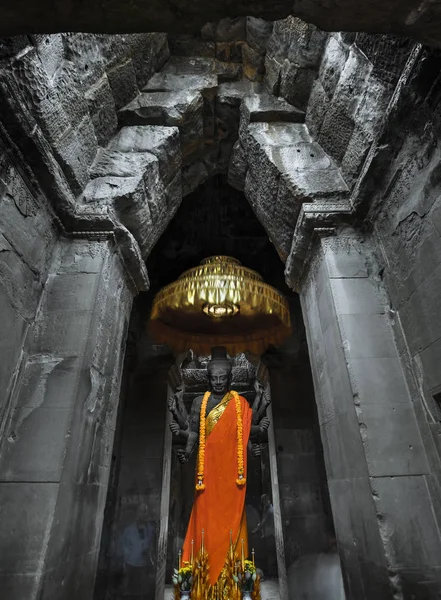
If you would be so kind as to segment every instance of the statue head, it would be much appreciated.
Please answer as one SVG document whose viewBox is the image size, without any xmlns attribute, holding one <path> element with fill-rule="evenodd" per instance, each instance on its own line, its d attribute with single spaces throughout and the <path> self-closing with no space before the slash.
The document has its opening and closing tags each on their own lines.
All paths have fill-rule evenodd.
<svg viewBox="0 0 441 600">
<path fill-rule="evenodd" d="M 225 394 L 229 391 L 231 383 L 232 367 L 232 362 L 227 355 L 226 348 L 220 346 L 212 348 L 211 360 L 208 364 L 208 377 L 211 391 L 215 394 Z"/>
</svg>

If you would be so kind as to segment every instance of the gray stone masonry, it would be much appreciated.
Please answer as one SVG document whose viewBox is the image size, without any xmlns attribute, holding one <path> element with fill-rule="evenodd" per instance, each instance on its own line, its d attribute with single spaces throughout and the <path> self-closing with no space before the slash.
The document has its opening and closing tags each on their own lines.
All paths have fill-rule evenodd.
<svg viewBox="0 0 441 600">
<path fill-rule="evenodd" d="M 92 599 L 111 456 L 124 352 L 132 295 L 128 288 L 122 263 L 114 244 L 106 242 L 62 239 L 57 246 L 36 319 L 27 334 L 0 455 L 0 508 L 1 518 L 0 553 L 1 557 L 0 582 L 4 594 L 18 600 L 59 600 L 61 588 L 65 598 Z"/>
<path fill-rule="evenodd" d="M 428 424 L 416 419 L 416 405 L 420 400 L 410 395 L 389 309 L 389 302 L 383 288 L 370 241 L 350 231 L 341 231 L 339 237 L 319 237 L 301 293 L 302 307 L 306 325 L 331 503 L 348 598 L 360 600 L 375 598 L 412 598 L 411 589 L 418 590 L 418 598 L 437 599 L 440 584 L 441 544 L 439 533 L 441 514 L 439 503 L 439 469 L 430 458 L 435 455 Z"/>
</svg>

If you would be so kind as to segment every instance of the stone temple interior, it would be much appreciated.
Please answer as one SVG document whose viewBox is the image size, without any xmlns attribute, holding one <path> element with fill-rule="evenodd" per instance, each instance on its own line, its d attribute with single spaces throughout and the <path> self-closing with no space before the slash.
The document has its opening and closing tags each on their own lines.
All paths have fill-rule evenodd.
<svg viewBox="0 0 441 600">
<path fill-rule="evenodd" d="M 185 271 L 212 255 L 234 256 L 286 296 L 293 326 L 289 339 L 256 359 L 242 353 L 233 358 L 233 387 L 251 403 L 256 379 L 265 369 L 271 390 L 270 429 L 260 457 L 250 457 L 246 509 L 249 533 L 262 574 L 263 600 L 435 600 L 441 598 L 441 23 L 438 3 L 320 1 L 211 3 L 102 1 L 53 3 L 4 0 L 0 10 L 0 310 L 3 322 L 0 344 L 0 597 L 10 600 L 160 600 L 172 598 L 171 579 L 191 507 L 195 459 L 181 466 L 169 424 L 168 397 L 182 380 L 186 407 L 207 388 L 206 358 L 190 351 L 180 359 L 150 336 L 147 323 L 155 294 Z M 150 527 L 142 565 L 125 562 L 124 535 L 139 517 L 140 506 Z"/>
</svg>

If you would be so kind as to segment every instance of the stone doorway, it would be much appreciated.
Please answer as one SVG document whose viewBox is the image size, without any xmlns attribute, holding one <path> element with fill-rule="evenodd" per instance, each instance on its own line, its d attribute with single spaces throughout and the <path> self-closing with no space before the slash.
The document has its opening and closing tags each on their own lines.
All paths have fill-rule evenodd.
<svg viewBox="0 0 441 600">
<path fill-rule="evenodd" d="M 217 253 L 233 255 L 262 274 L 266 280 L 283 291 L 289 299 L 294 333 L 281 349 L 267 352 L 265 357 L 271 386 L 274 439 L 271 456 L 267 450 L 259 469 L 270 475 L 269 462 L 273 461 L 278 473 L 280 524 L 284 546 L 285 588 L 307 586 L 302 591 L 305 598 L 319 598 L 308 594 L 307 584 L 301 580 L 297 564 L 310 568 L 311 579 L 329 556 L 339 565 L 329 501 L 304 327 L 298 295 L 286 288 L 283 277 L 283 266 L 277 253 L 243 195 L 229 186 L 222 176 L 210 180 L 187 197 L 147 261 L 153 292 L 141 294 L 135 302 L 130 328 L 118 430 L 113 454 L 114 464 L 107 504 L 95 600 L 150 599 L 158 598 L 158 578 L 167 583 L 175 559 L 173 548 L 178 543 L 170 505 L 176 505 L 176 486 L 184 486 L 188 479 L 171 451 L 173 483 L 168 507 L 161 506 L 164 480 L 164 456 L 172 441 L 167 425 L 167 386 L 170 381 L 170 369 L 175 360 L 164 347 L 155 346 L 144 330 L 154 292 L 208 255 Z M 145 503 L 149 507 L 152 530 L 152 550 L 145 582 L 128 583 L 119 563 L 118 540 L 122 532 L 135 519 L 137 507 Z M 195 357 L 194 364 L 187 358 L 183 370 L 188 402 L 205 387 L 200 358 Z M 236 358 L 237 388 L 252 401 L 252 382 L 257 369 L 243 356 Z M 275 556 L 265 557 L 267 575 L 263 590 L 267 598 L 280 598 Z M 261 490 L 254 486 L 249 495 L 251 520 L 258 515 Z M 161 517 L 169 517 L 168 540 L 161 539 Z M 258 537 L 255 543 L 262 555 L 267 552 Z M 138 596 L 129 586 L 138 585 Z M 192 482 L 193 473 L 186 473 Z M 178 482 L 175 473 L 181 474 Z"/>
</svg>

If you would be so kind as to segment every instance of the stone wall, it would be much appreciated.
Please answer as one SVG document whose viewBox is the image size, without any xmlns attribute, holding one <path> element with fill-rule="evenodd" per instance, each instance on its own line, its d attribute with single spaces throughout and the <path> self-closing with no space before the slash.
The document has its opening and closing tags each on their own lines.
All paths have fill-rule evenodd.
<svg viewBox="0 0 441 600">
<path fill-rule="evenodd" d="M 1 209 L 0 232 L 0 312 L 3 322 L 0 340 L 0 440 L 3 435 L 11 401 L 12 390 L 18 373 L 25 338 L 34 321 L 48 273 L 49 264 L 58 234 L 44 198 L 34 189 L 19 165 L 13 162 L 7 147 L 0 142 L 0 201 Z"/>
<path fill-rule="evenodd" d="M 57 246 L 48 269 L 48 275 L 35 320 L 29 328 L 22 351 L 19 371 L 14 387 L 0 455 L 0 477 L 1 519 L 0 552 L 3 558 L 0 573 L 2 587 L 11 598 L 58 599 L 61 585 L 67 597 L 91 598 L 98 556 L 104 505 L 106 497 L 125 342 L 132 299 L 121 258 L 113 242 L 63 239 Z"/>
<path fill-rule="evenodd" d="M 372 221 L 379 259 L 382 265 L 382 275 L 390 297 L 391 310 L 401 333 L 399 342 L 408 365 L 409 381 L 421 421 L 429 424 L 441 458 L 441 404 L 438 394 L 441 390 L 441 334 L 439 314 L 439 301 L 441 290 L 441 182 L 439 165 L 441 157 L 439 145 L 441 131 L 439 55 L 425 51 L 422 62 L 415 71 L 408 93 L 394 113 L 384 138 L 392 141 L 381 161 L 387 160 L 388 167 L 374 190 L 372 179 L 368 183 L 365 193 L 373 196 L 373 204 L 368 218 Z"/>
<path fill-rule="evenodd" d="M 66 196 L 78 195 L 89 180 L 91 167 L 99 146 L 105 146 L 116 132 L 118 125 L 117 110 L 134 98 L 156 70 L 160 69 L 169 57 L 166 34 L 100 35 L 73 33 L 68 34 L 23 36 L 4 40 L 0 45 L 0 93 L 5 125 L 30 164 L 34 164 L 39 178 L 43 178 L 42 159 L 42 144 L 54 158 L 59 167 L 52 165 L 51 175 L 56 177 Z M 26 140 L 26 128 L 30 118 L 41 137 L 40 147 L 32 148 L 30 142 Z M 38 137 L 35 131 L 31 135 Z"/>
<path fill-rule="evenodd" d="M 439 595 L 441 543 L 439 532 L 441 517 L 439 505 L 439 462 L 429 424 L 422 414 L 421 400 L 406 382 L 406 365 L 403 361 L 403 349 L 397 341 L 399 330 L 380 276 L 381 268 L 375 257 L 375 240 L 349 230 L 340 230 L 338 238 L 324 236 L 317 242 L 315 255 L 301 293 L 308 337 L 332 509 L 348 598 L 357 599 L 411 597 L 434 599 Z"/>
<path fill-rule="evenodd" d="M 397 38 L 372 34 L 356 34 L 334 33 L 328 37 L 317 77 L 312 84 L 312 89 L 307 108 L 305 121 L 311 134 L 338 166 L 348 186 L 352 188 L 384 115 L 406 61 L 413 47 L 413 42 L 404 38 Z"/>
<path fill-rule="evenodd" d="M 283 97 L 292 104 L 303 110 L 307 107 L 313 83 L 317 76 L 327 37 L 326 33 L 318 29 L 313 25 L 304 22 L 296 17 L 289 17 L 284 20 L 275 22 L 273 30 L 268 42 L 265 63 L 265 82 L 270 92 Z"/>
</svg>

